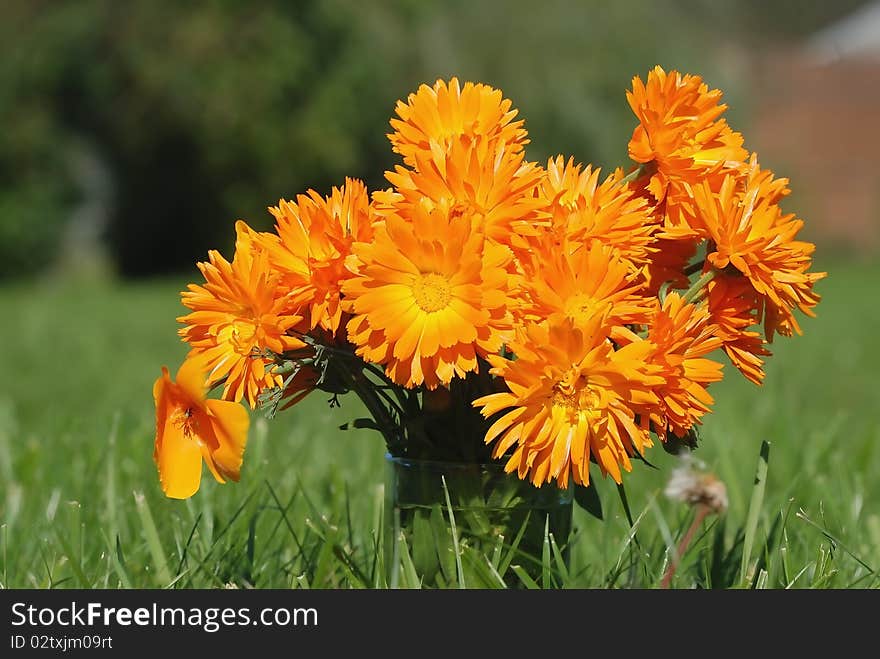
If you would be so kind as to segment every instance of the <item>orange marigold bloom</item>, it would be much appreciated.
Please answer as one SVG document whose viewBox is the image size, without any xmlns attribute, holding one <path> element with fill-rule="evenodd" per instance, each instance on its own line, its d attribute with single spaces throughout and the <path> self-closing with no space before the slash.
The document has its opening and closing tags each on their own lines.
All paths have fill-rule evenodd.
<svg viewBox="0 0 880 659">
<path fill-rule="evenodd" d="M 276 220 L 276 234 L 260 233 L 256 238 L 269 254 L 271 266 L 281 273 L 280 285 L 282 292 L 287 294 L 294 311 L 305 316 L 308 330 L 319 326 L 335 334 L 343 321 L 340 300 L 341 285 L 351 274 L 345 267 L 345 259 L 350 255 L 352 244 L 357 241 L 368 242 L 373 234 L 369 195 L 363 183 L 356 179 L 346 178 L 343 188 L 333 187 L 330 196 L 324 197 L 312 189 L 296 197 L 296 202 L 281 200 L 278 206 L 269 209 Z"/>
<path fill-rule="evenodd" d="M 783 214 L 777 202 L 783 193 L 783 187 L 766 172 L 761 171 L 754 156 L 744 190 L 740 191 L 737 178 L 729 175 L 716 195 L 705 182 L 694 189 L 695 200 L 712 241 L 707 254 L 707 262 L 716 269 L 728 272 L 732 269 L 747 278 L 757 294 L 759 323 L 762 317 L 767 341 L 772 341 L 774 333 L 790 336 L 801 331 L 792 311 L 797 308 L 809 316 L 814 316 L 812 309 L 821 299 L 813 290 L 813 284 L 827 273 L 807 273 L 815 246 L 811 243 L 795 240 L 804 222 L 791 214 Z"/>
<path fill-rule="evenodd" d="M 488 355 L 493 374 L 504 379 L 510 391 L 487 395 L 472 402 L 485 418 L 503 412 L 485 434 L 486 444 L 494 442 L 493 457 L 507 457 L 505 469 L 538 485 L 554 480 L 563 488 L 571 476 L 576 483 L 588 484 L 590 458 L 597 462 L 603 475 L 610 474 L 617 483 L 621 483 L 621 469 L 631 471 L 630 457 L 652 445 L 649 432 L 636 424 L 634 409 L 656 405 L 657 399 L 651 388 L 663 383 L 657 368 L 646 361 L 653 345 L 646 341 L 637 341 L 615 350 L 608 337 L 605 319 L 596 314 L 581 327 L 575 327 L 568 318 L 552 323 L 531 324 L 509 345 L 516 357 L 510 360 L 498 355 Z"/>
<path fill-rule="evenodd" d="M 761 333 L 748 329 L 759 322 L 758 313 L 760 306 L 758 295 L 746 277 L 735 275 L 716 274 L 715 278 L 708 284 L 708 305 L 713 324 L 717 327 L 717 334 L 722 341 L 722 348 L 732 363 L 748 380 L 758 385 L 762 384 L 765 375 L 762 357 L 770 356 L 771 352 L 766 348 L 766 342 Z"/>
<path fill-rule="evenodd" d="M 398 101 L 395 109 L 399 119 L 390 119 L 394 132 L 388 135 L 395 152 L 401 154 L 405 163 L 411 167 L 419 167 L 417 156 L 442 161 L 451 144 L 459 142 L 468 145 L 480 141 L 493 145 L 503 145 L 508 153 L 520 153 L 529 141 L 522 120 L 513 121 L 518 111 L 511 108 L 511 100 L 503 98 L 502 92 L 485 84 L 468 82 L 461 87 L 457 78 L 453 78 L 447 83 L 439 78 L 432 87 L 422 84 L 416 92 L 409 95 L 406 103 Z"/>
<path fill-rule="evenodd" d="M 154 456 L 163 490 L 168 497 L 182 499 L 192 496 L 199 489 L 203 459 L 217 482 L 224 483 L 226 478 L 238 482 L 249 425 L 249 416 L 246 409 L 235 402 L 206 399 L 205 365 L 200 359 L 184 360 L 178 371 L 175 382 L 171 380 L 167 368 L 162 366 L 162 376 L 155 381 L 153 393 L 156 410 L 156 428 Z"/>
<path fill-rule="evenodd" d="M 513 233 L 534 233 L 535 212 L 543 203 L 533 193 L 543 174 L 543 169 L 535 163 L 524 163 L 522 153 L 511 152 L 503 145 L 488 151 L 477 146 L 453 142 L 444 158 L 433 160 L 416 153 L 417 167 L 413 170 L 397 166 L 394 172 L 386 172 L 386 178 L 395 186 L 395 190 L 379 191 L 373 194 L 375 212 L 382 217 L 392 213 L 408 218 L 413 216 L 416 207 L 437 208 L 444 213 L 469 215 L 479 220 L 482 229 L 491 240 L 508 244 Z"/>
<path fill-rule="evenodd" d="M 526 273 L 521 286 L 525 303 L 516 313 L 527 320 L 535 322 L 559 316 L 569 318 L 575 326 L 582 326 L 595 316 L 604 317 L 614 337 L 617 328 L 624 325 L 647 323 L 656 300 L 648 299 L 641 294 L 642 283 L 635 281 L 637 277 L 614 249 L 598 242 L 585 245 L 567 242 L 560 245 L 548 240 L 541 244 L 535 244 L 524 265 Z"/>
<path fill-rule="evenodd" d="M 578 242 L 597 242 L 613 247 L 634 272 L 642 268 L 649 260 L 653 252 L 655 225 L 651 217 L 651 211 L 645 199 L 636 196 L 622 181 L 623 173 L 618 169 L 600 182 L 600 169 L 587 165 L 584 169 L 571 158 L 566 163 L 561 155 L 548 161 L 546 172 L 536 193 L 545 203 L 542 213 L 548 215 L 552 234 L 561 235 Z"/>
<path fill-rule="evenodd" d="M 344 283 L 343 290 L 348 310 L 353 316 L 348 325 L 349 340 L 357 346 L 357 354 L 369 361 L 385 365 L 388 377 L 409 388 L 424 384 L 430 389 L 478 369 L 478 357 L 499 350 L 509 328 L 507 264 L 512 258 L 508 249 L 485 240 L 477 220 L 470 215 L 452 215 L 415 206 L 412 221 L 391 214 L 382 225 L 377 225 L 372 243 L 355 243 L 350 265 L 356 276 Z"/>
<path fill-rule="evenodd" d="M 663 384 L 654 390 L 659 400 L 658 409 L 645 415 L 652 423 L 653 428 L 663 442 L 668 429 L 677 436 L 681 437 L 710 410 L 713 400 L 705 385 L 722 380 L 722 364 L 703 356 L 723 346 L 722 341 L 716 334 L 717 329 L 711 322 L 711 317 L 706 306 L 686 303 L 678 293 L 672 292 L 664 299 L 662 307 L 657 309 L 650 321 L 647 341 L 654 345 L 649 360 L 662 368 Z"/>
<path fill-rule="evenodd" d="M 672 71 L 667 73 L 657 65 L 648 75 L 646 84 L 637 76 L 632 79 L 632 91 L 627 91 L 627 101 L 639 121 L 629 143 L 629 155 L 634 161 L 647 165 L 650 178 L 648 188 L 658 202 L 665 200 L 668 183 L 672 180 L 696 183 L 714 170 L 725 168 L 738 169 L 747 157 L 741 134 L 731 130 L 725 120 L 718 117 L 728 108 L 719 102 L 722 96 L 721 90 L 710 90 L 700 77 Z"/>
<path fill-rule="evenodd" d="M 192 311 L 176 320 L 187 325 L 179 330 L 181 337 L 192 346 L 189 356 L 204 356 L 211 384 L 224 381 L 222 398 L 239 402 L 244 397 L 253 408 L 261 389 L 282 384 L 282 378 L 272 372 L 273 359 L 263 354 L 265 349 L 278 353 L 304 346 L 300 340 L 286 333 L 303 319 L 287 311 L 290 302 L 278 294 L 279 274 L 270 267 L 268 254 L 253 242 L 253 233 L 243 221 L 236 224 L 237 238 L 233 262 L 228 262 L 215 250 L 209 251 L 209 262 L 199 262 L 198 266 L 206 281 L 205 285 L 189 284 L 188 290 L 181 293 L 182 303 Z"/>
</svg>

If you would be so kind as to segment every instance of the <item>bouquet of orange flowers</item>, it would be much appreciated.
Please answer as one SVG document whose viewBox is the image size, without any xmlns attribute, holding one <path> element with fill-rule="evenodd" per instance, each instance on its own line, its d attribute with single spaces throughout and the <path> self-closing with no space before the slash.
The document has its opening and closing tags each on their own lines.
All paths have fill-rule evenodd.
<svg viewBox="0 0 880 659">
<path fill-rule="evenodd" d="M 773 337 L 800 333 L 795 308 L 810 316 L 819 299 L 813 284 L 826 274 L 809 272 L 814 245 L 796 239 L 803 222 L 779 207 L 789 182 L 762 167 L 723 118 L 722 94 L 695 76 L 654 68 L 644 82 L 636 76 L 626 97 L 638 121 L 627 149 L 633 164 L 604 175 L 596 168 L 559 155 L 543 165 L 526 159 L 527 133 L 510 101 L 490 85 L 438 80 L 397 103 L 388 139 L 403 162 L 385 174 L 391 187 L 370 193 L 360 181 L 349 178 L 327 196 L 312 190 L 270 208 L 276 231 L 259 233 L 240 220 L 232 261 L 211 250 L 199 267 L 206 280 L 182 292 L 181 336 L 192 348 L 173 381 L 165 367 L 154 388 L 157 417 L 155 456 L 164 493 L 177 499 L 192 496 L 199 486 L 203 460 L 218 481 L 239 479 L 250 417 L 242 402 L 273 414 L 318 389 L 337 397 L 354 391 L 370 415 L 353 423 L 380 431 L 392 456 L 478 462 L 496 460 L 531 484 L 589 484 L 591 463 L 618 482 L 655 442 L 694 444 L 696 428 L 714 403 L 707 387 L 722 378 L 721 351 L 748 380 L 760 385 Z"/>
</svg>

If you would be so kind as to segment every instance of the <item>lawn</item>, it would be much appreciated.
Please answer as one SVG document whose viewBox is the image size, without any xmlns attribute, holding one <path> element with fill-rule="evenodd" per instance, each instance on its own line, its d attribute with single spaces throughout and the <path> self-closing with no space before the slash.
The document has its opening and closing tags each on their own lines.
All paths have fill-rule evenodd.
<svg viewBox="0 0 880 659">
<path fill-rule="evenodd" d="M 344 398 L 342 408 L 331 409 L 321 391 L 270 421 L 252 412 L 252 428 L 240 483 L 216 484 L 206 471 L 199 494 L 186 501 L 168 500 L 161 493 L 153 460 L 154 411 L 150 389 L 163 364 L 175 371 L 186 350 L 177 337 L 178 293 L 185 279 L 136 284 L 45 281 L 0 287 L 0 369 L 0 588 L 230 587 L 374 587 L 382 583 L 377 563 L 382 510 L 383 446 L 380 436 L 368 430 L 338 430 L 339 425 L 362 414 L 358 403 Z M 803 318 L 804 336 L 776 341 L 763 388 L 754 387 L 726 364 L 726 379 L 712 388 L 717 401 L 702 430 L 702 442 L 696 454 L 726 485 L 731 506 L 725 516 L 707 518 L 682 559 L 673 587 L 878 587 L 880 556 L 880 424 L 874 414 L 880 356 L 874 342 L 880 307 L 864 303 L 864 292 L 880 287 L 880 267 L 868 263 L 818 262 L 832 274 L 816 287 L 823 296 L 816 319 Z M 564 574 L 553 574 L 547 585 L 581 588 L 659 586 L 677 541 L 689 527 L 694 511 L 663 496 L 663 489 L 676 460 L 656 445 L 647 456 L 656 469 L 638 462 L 625 479 L 626 496 L 636 525 L 633 533 L 614 484 L 609 479 L 598 482 L 604 521 L 576 508 L 570 562 Z M 769 442 L 768 472 L 763 488 L 754 486 L 762 442 Z"/>
</svg>

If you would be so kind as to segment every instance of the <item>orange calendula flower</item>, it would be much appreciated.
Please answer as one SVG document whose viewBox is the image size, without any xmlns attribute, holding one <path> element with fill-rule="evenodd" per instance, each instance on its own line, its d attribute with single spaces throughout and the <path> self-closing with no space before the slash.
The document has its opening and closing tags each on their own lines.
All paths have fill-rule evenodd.
<svg viewBox="0 0 880 659">
<path fill-rule="evenodd" d="M 249 425 L 249 415 L 242 405 L 230 401 L 206 399 L 205 363 L 198 359 L 186 359 L 179 369 L 175 381 L 171 381 L 167 367 L 162 367 L 162 376 L 155 381 L 153 392 L 156 409 L 156 428 L 154 459 L 157 465 L 162 489 L 168 497 L 182 499 L 192 496 L 200 486 L 203 459 L 215 479 L 222 484 L 227 478 L 238 482 Z"/>
<path fill-rule="evenodd" d="M 650 177 L 648 188 L 658 202 L 665 200 L 668 185 L 671 180 L 693 183 L 698 182 L 713 170 L 724 168 L 738 169 L 747 157 L 741 133 L 732 131 L 724 119 L 719 118 L 728 106 L 720 103 L 722 91 L 709 89 L 699 76 L 683 75 L 674 70 L 667 73 L 658 66 L 649 72 L 646 84 L 637 76 L 632 79 L 632 91 L 627 91 L 627 101 L 639 121 L 629 143 L 629 155 L 635 161 L 647 166 Z"/>
<path fill-rule="evenodd" d="M 707 301 L 713 324 L 717 327 L 717 334 L 722 341 L 722 348 L 732 363 L 748 380 L 758 385 L 762 384 L 765 374 L 763 368 L 763 357 L 771 356 L 771 352 L 766 347 L 766 342 L 761 333 L 748 329 L 759 322 L 758 311 L 760 304 L 757 293 L 746 278 L 738 275 L 728 275 L 721 273 L 709 282 Z"/>
<path fill-rule="evenodd" d="M 537 164 L 524 162 L 522 153 L 511 153 L 504 145 L 487 151 L 455 141 L 442 159 L 430 160 L 416 153 L 417 167 L 413 170 L 397 166 L 394 172 L 386 172 L 386 178 L 396 187 L 392 190 L 378 191 L 373 195 L 374 209 L 378 215 L 383 216 L 393 213 L 409 219 L 414 215 L 416 207 L 437 208 L 443 213 L 468 215 L 478 220 L 482 231 L 492 240 L 509 245 L 512 234 L 533 234 L 537 210 L 543 203 L 533 195 L 544 171 Z"/>
<path fill-rule="evenodd" d="M 357 241 L 368 242 L 372 235 L 369 194 L 363 183 L 356 179 L 346 178 L 343 188 L 334 187 L 326 199 L 312 189 L 304 195 L 297 195 L 295 202 L 281 200 L 278 206 L 269 209 L 276 220 L 276 234 L 258 233 L 256 239 L 268 253 L 272 268 L 281 274 L 280 286 L 293 306 L 293 310 L 306 317 L 308 330 L 319 326 L 335 334 L 343 322 L 340 295 L 341 284 L 351 275 L 345 267 L 345 259 L 351 254 L 351 245 Z"/>
<path fill-rule="evenodd" d="M 447 83 L 439 78 L 432 87 L 421 85 L 417 92 L 409 95 L 406 103 L 398 101 L 396 107 L 398 118 L 392 118 L 390 122 L 395 131 L 388 135 L 395 152 L 401 154 L 405 163 L 411 167 L 418 167 L 419 157 L 442 161 L 449 147 L 455 142 L 469 144 L 482 141 L 490 145 L 504 145 L 508 153 L 519 153 L 529 141 L 522 120 L 513 121 L 518 111 L 511 108 L 511 101 L 503 98 L 502 92 L 487 85 L 467 82 L 461 87 L 457 78 L 453 78 Z"/>
<path fill-rule="evenodd" d="M 211 384 L 224 381 L 223 398 L 237 402 L 245 398 L 253 408 L 262 389 L 282 385 L 282 377 L 272 372 L 273 359 L 263 354 L 266 349 L 277 354 L 304 346 L 302 341 L 286 333 L 303 319 L 288 312 L 289 301 L 278 295 L 279 273 L 270 267 L 268 254 L 254 243 L 252 231 L 240 220 L 236 226 L 238 235 L 233 262 L 228 262 L 215 250 L 209 251 L 209 262 L 197 264 L 206 281 L 204 285 L 191 284 L 181 295 L 182 303 L 192 311 L 176 320 L 187 325 L 179 330 L 181 337 L 192 346 L 189 356 L 204 356 Z"/>
<path fill-rule="evenodd" d="M 598 314 L 581 327 L 576 327 L 567 319 L 554 323 L 531 324 L 509 345 L 516 358 L 511 360 L 497 355 L 488 356 L 493 374 L 504 379 L 510 391 L 487 395 L 472 402 L 486 418 L 502 413 L 485 434 L 486 444 L 494 442 L 493 457 L 507 459 L 505 469 L 538 485 L 554 480 L 564 488 L 571 476 L 576 483 L 588 484 L 590 458 L 597 462 L 603 475 L 610 474 L 617 483 L 621 483 L 621 469 L 631 471 L 630 457 L 652 445 L 650 434 L 636 423 L 634 409 L 655 405 L 658 399 L 651 389 L 662 383 L 658 368 L 646 361 L 653 345 L 646 341 L 635 341 L 616 350 L 608 339 L 605 320 Z"/>
<path fill-rule="evenodd" d="M 637 196 L 622 182 L 623 173 L 618 169 L 600 182 L 600 169 L 587 165 L 584 169 L 571 158 L 566 163 L 561 155 L 548 161 L 546 172 L 536 193 L 546 203 L 541 213 L 549 215 L 550 233 L 579 242 L 597 242 L 613 247 L 632 272 L 640 270 L 649 260 L 653 252 L 655 225 L 651 218 L 651 211 L 645 199 Z"/>
<path fill-rule="evenodd" d="M 620 326 L 647 323 L 656 301 L 643 296 L 640 291 L 642 284 L 636 281 L 637 277 L 614 249 L 598 242 L 584 245 L 567 241 L 561 245 L 546 240 L 543 245 L 535 243 L 524 265 L 526 273 L 521 286 L 526 302 L 516 313 L 527 321 L 536 322 L 557 317 L 569 318 L 575 326 L 583 326 L 596 316 L 602 316 L 610 328 L 612 337 Z"/>
<path fill-rule="evenodd" d="M 664 299 L 662 307 L 657 309 L 650 321 L 647 341 L 654 345 L 649 360 L 662 368 L 663 384 L 654 389 L 659 401 L 657 411 L 646 414 L 644 418 L 650 418 L 653 428 L 662 441 L 666 439 L 668 429 L 680 438 L 709 411 L 714 402 L 705 385 L 722 380 L 722 365 L 704 356 L 722 346 L 722 341 L 716 334 L 717 328 L 711 324 L 711 317 L 706 306 L 686 303 L 678 293 L 672 292 Z"/>
<path fill-rule="evenodd" d="M 350 265 L 357 275 L 344 283 L 343 290 L 348 310 L 353 316 L 348 326 L 348 337 L 365 360 L 385 365 L 388 376 L 401 385 L 414 387 L 424 383 L 430 390 L 478 368 L 478 357 L 498 350 L 510 325 L 507 291 L 508 281 L 506 268 L 511 257 L 509 250 L 486 240 L 472 215 L 451 216 L 436 209 L 431 212 L 416 206 L 412 222 L 394 214 L 377 226 L 372 243 L 356 243 Z"/>
<path fill-rule="evenodd" d="M 791 214 L 783 214 L 777 202 L 784 192 L 778 181 L 759 169 L 753 156 L 750 172 L 742 191 L 737 177 L 728 176 L 717 194 L 705 183 L 694 188 L 695 199 L 712 242 L 707 253 L 707 263 L 728 275 L 737 272 L 747 279 L 757 294 L 759 323 L 763 318 L 766 339 L 771 342 L 775 333 L 789 336 L 802 333 L 792 311 L 796 308 L 809 316 L 814 316 L 812 309 L 821 299 L 813 290 L 814 283 L 824 277 L 827 273 L 808 273 L 815 245 L 795 239 L 804 222 Z"/>
</svg>

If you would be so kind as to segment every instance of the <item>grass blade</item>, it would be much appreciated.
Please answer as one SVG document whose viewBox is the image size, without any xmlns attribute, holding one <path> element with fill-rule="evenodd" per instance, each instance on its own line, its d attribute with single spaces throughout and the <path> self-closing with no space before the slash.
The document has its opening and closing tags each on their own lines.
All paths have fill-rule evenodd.
<svg viewBox="0 0 880 659">
<path fill-rule="evenodd" d="M 550 543 L 558 573 L 560 574 L 563 587 L 572 580 L 571 579 L 570 575 L 563 552 L 559 547 L 552 533 L 549 534 Z"/>
<path fill-rule="evenodd" d="M 2 547 L 3 569 L 3 578 L 0 582 L 0 588 L 6 589 L 9 588 L 8 565 L 8 525 L 3 523 L 0 527 L 0 535 L 2 535 Z"/>
<path fill-rule="evenodd" d="M 745 531 L 742 558 L 740 572 L 740 585 L 747 586 L 747 575 L 759 519 L 764 497 L 769 460 L 770 443 L 764 439 L 761 445 L 755 479 L 750 503 Z"/>
<path fill-rule="evenodd" d="M 549 539 L 550 534 L 549 529 L 549 516 L 545 516 L 544 537 L 542 545 L 542 586 L 546 589 L 551 587 L 551 579 L 550 556 L 551 553 Z"/>
<path fill-rule="evenodd" d="M 115 539 L 115 543 L 109 538 L 106 531 L 102 530 L 101 532 L 106 543 L 111 564 L 118 577 L 120 583 L 124 589 L 133 589 L 131 580 L 125 567 L 125 561 L 118 535 Z"/>
<path fill-rule="evenodd" d="M 461 550 L 459 544 L 457 530 L 455 520 L 445 476 L 441 475 L 442 484 L 447 507 L 449 515 L 451 533 L 456 560 L 456 566 L 458 574 L 458 585 L 461 590 L 466 588 L 464 572 L 461 557 Z"/>
<path fill-rule="evenodd" d="M 519 578 L 526 587 L 528 589 L 540 589 L 540 586 L 528 574 L 522 566 L 518 565 L 512 565 L 511 569 Z"/>
<path fill-rule="evenodd" d="M 402 565 L 401 577 L 405 588 L 417 589 L 421 588 L 421 581 L 411 557 L 405 535 L 401 533 L 399 540 L 400 546 L 400 558 Z"/>
<path fill-rule="evenodd" d="M 818 530 L 835 546 L 841 549 L 858 563 L 872 574 L 876 573 L 874 569 L 855 554 L 834 535 L 829 532 L 828 530 L 811 519 L 801 507 L 796 514 L 796 516 Z"/>
<path fill-rule="evenodd" d="M 526 531 L 528 526 L 532 511 L 528 511 L 524 521 L 512 542 L 507 552 L 502 558 L 497 568 L 498 572 L 502 575 L 506 575 L 508 568 L 517 554 L 519 546 Z"/>
<path fill-rule="evenodd" d="M 117 410 L 114 415 L 109 437 L 106 456 L 107 464 L 107 469 L 105 485 L 105 500 L 108 535 L 110 540 L 115 542 L 119 534 L 118 513 L 116 487 L 116 446 L 120 415 Z"/>
<path fill-rule="evenodd" d="M 156 579 L 162 587 L 166 587 L 172 580 L 167 564 L 164 550 L 148 504 L 143 493 L 136 491 L 133 494 L 143 528 L 145 538 L 156 569 Z"/>
</svg>

